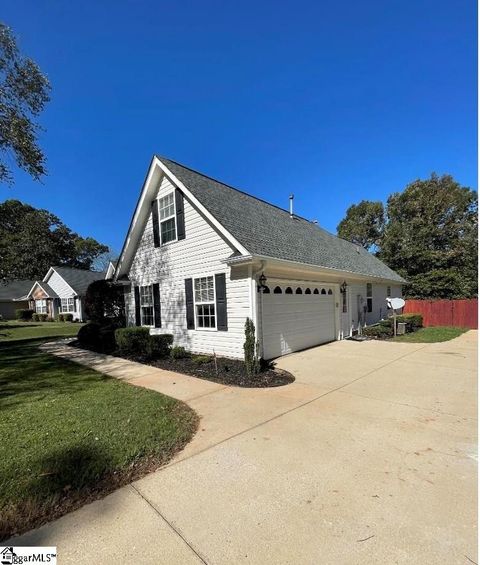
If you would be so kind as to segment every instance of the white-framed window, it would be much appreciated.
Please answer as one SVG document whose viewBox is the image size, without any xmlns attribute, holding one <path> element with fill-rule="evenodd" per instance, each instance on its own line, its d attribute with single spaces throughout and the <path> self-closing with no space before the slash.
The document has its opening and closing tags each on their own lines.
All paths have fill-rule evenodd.
<svg viewBox="0 0 480 565">
<path fill-rule="evenodd" d="M 40 300 L 35 300 L 35 309 L 36 313 L 47 313 L 47 300 L 45 299 L 38 299 Z"/>
<path fill-rule="evenodd" d="M 61 298 L 60 312 L 65 313 L 72 313 L 75 311 L 75 307 L 74 298 Z"/>
<path fill-rule="evenodd" d="M 140 306 L 141 326 L 154 326 L 154 317 L 153 294 L 153 290 L 151 285 L 149 286 L 141 286 L 139 290 L 140 298 Z"/>
<path fill-rule="evenodd" d="M 195 309 L 196 329 L 216 329 L 215 295 L 215 287 L 214 276 L 207 276 L 194 279 L 194 299 Z"/>
<path fill-rule="evenodd" d="M 174 192 L 172 192 L 159 199 L 159 208 L 160 230 L 161 243 L 162 245 L 177 239 L 176 223 L 175 202 Z"/>
<path fill-rule="evenodd" d="M 369 312 L 369 313 L 373 311 L 373 292 L 372 283 L 367 283 L 366 287 L 367 305 L 367 312 Z"/>
</svg>

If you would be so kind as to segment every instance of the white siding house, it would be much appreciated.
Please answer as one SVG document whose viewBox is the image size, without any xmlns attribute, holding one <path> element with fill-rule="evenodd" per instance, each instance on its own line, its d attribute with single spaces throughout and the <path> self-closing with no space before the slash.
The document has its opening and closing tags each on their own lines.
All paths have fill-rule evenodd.
<svg viewBox="0 0 480 565">
<path fill-rule="evenodd" d="M 312 223 L 167 159 L 154 157 L 128 231 L 120 258 L 115 268 L 114 281 L 124 285 L 127 324 L 149 326 L 151 333 L 172 333 L 176 344 L 195 352 L 239 358 L 243 357 L 244 327 L 247 316 L 255 322 L 262 355 L 271 358 L 314 345 L 347 337 L 387 315 L 386 296 L 400 296 L 403 279 L 368 252 L 323 230 Z"/>
<path fill-rule="evenodd" d="M 43 279 L 35 282 L 28 295 L 30 301 L 33 309 L 38 313 L 42 313 L 47 314 L 49 318 L 55 318 L 60 314 L 68 313 L 72 315 L 74 321 L 85 321 L 86 318 L 84 310 L 84 298 L 88 287 L 93 281 L 105 278 L 105 273 L 67 267 L 51 267 Z"/>
</svg>

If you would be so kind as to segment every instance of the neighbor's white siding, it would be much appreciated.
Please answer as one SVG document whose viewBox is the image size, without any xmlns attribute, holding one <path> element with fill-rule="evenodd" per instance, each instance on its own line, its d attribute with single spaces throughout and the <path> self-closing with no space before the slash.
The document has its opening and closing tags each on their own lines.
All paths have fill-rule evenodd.
<svg viewBox="0 0 480 565">
<path fill-rule="evenodd" d="M 70 286 L 66 282 L 56 271 L 53 271 L 49 278 L 46 282 L 56 293 L 60 298 L 69 298 L 77 296 Z M 81 306 L 81 300 L 77 297 L 74 302 L 75 306 L 75 311 L 71 313 L 73 314 L 73 319 L 78 320 L 82 320 L 83 318 Z M 55 308 L 55 315 L 60 313 L 60 304 L 58 304 L 58 308 Z"/>
<path fill-rule="evenodd" d="M 128 324 L 135 325 L 134 286 L 150 285 L 158 282 L 160 287 L 162 329 L 152 328 L 151 333 L 174 333 L 175 345 L 181 345 L 194 352 L 211 353 L 238 358 L 243 357 L 244 327 L 246 317 L 251 316 L 249 280 L 247 269 L 232 270 L 222 262 L 234 251 L 198 211 L 185 198 L 184 203 L 186 236 L 184 240 L 169 243 L 158 248 L 154 248 L 152 221 L 150 216 L 133 261 L 129 274 L 132 287 L 125 295 Z M 228 331 L 204 330 L 187 330 L 186 325 L 185 290 L 185 279 L 203 276 L 211 276 L 218 273 L 226 273 Z M 175 188 L 165 177 L 159 189 L 158 197 L 163 197 Z"/>
<path fill-rule="evenodd" d="M 55 271 L 53 271 L 46 283 L 56 292 L 59 297 L 66 298 L 75 296 L 75 294 L 71 288 L 59 274 Z"/>
</svg>

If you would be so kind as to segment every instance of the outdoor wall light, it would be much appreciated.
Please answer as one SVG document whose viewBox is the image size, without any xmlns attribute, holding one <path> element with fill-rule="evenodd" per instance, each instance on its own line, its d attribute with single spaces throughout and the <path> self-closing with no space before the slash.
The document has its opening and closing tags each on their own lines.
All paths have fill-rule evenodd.
<svg viewBox="0 0 480 565">
<path fill-rule="evenodd" d="M 340 291 L 342 294 L 346 293 L 347 285 L 346 281 L 342 281 L 344 282 L 340 285 Z"/>
<path fill-rule="evenodd" d="M 260 275 L 259 280 L 258 291 L 263 292 L 266 286 L 267 278 L 262 271 L 261 277 Z"/>
</svg>

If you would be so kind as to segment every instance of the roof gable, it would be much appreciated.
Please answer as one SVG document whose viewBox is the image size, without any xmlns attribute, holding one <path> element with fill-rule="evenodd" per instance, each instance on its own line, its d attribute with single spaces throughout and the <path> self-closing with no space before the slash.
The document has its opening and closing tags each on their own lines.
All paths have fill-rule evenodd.
<svg viewBox="0 0 480 565">
<path fill-rule="evenodd" d="M 130 249 L 138 244 L 138 235 L 132 234 L 132 226 L 136 217 L 142 216 L 139 207 L 143 206 L 144 221 L 145 225 L 154 191 L 150 189 L 149 198 L 145 198 L 148 190 L 147 180 L 153 175 L 155 163 L 198 206 L 204 211 L 209 219 L 219 225 L 230 237 L 241 254 L 284 260 L 313 266 L 399 282 L 405 282 L 401 277 L 368 251 L 328 232 L 312 222 L 297 216 L 291 217 L 289 212 L 232 187 L 163 157 L 155 157 L 153 161 L 122 252 L 117 275 L 125 275 L 134 252 Z M 157 177 L 157 183 L 161 176 L 161 172 Z"/>
<path fill-rule="evenodd" d="M 76 295 L 83 295 L 91 283 L 97 280 L 105 278 L 105 272 L 100 272 L 61 266 L 56 266 L 50 268 L 47 274 L 43 280 L 47 283 L 53 272 L 56 272 L 72 290 Z"/>
</svg>

